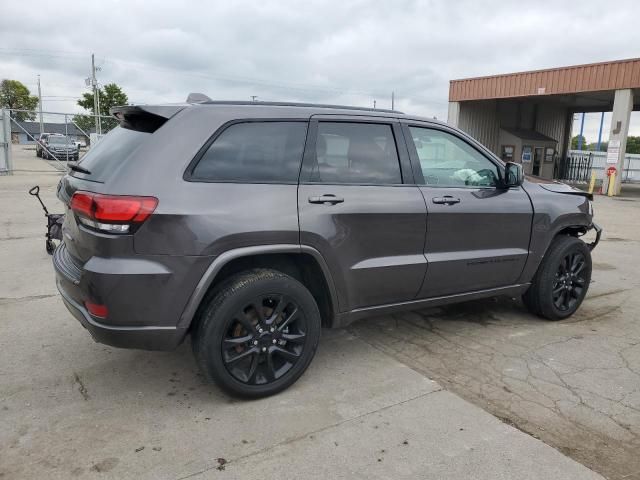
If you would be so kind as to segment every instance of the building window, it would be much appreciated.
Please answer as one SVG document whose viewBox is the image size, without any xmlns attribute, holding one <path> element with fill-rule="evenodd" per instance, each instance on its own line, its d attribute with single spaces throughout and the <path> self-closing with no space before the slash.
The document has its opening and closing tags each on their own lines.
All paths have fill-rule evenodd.
<svg viewBox="0 0 640 480">
<path fill-rule="evenodd" d="M 553 162 L 554 158 L 555 150 L 553 147 L 547 147 L 545 150 L 545 156 L 544 160 L 546 163 L 550 163 Z"/>
<path fill-rule="evenodd" d="M 502 145 L 501 159 L 506 162 L 512 162 L 514 159 L 515 146 L 511 145 Z"/>
</svg>

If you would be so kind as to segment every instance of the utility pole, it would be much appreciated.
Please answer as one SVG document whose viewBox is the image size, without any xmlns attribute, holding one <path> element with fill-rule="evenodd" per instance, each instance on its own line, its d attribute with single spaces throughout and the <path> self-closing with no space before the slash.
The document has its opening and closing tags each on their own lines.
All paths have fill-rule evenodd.
<svg viewBox="0 0 640 480">
<path fill-rule="evenodd" d="M 38 88 L 39 108 L 39 114 L 40 132 L 41 136 L 44 132 L 43 122 L 42 105 L 41 85 L 40 83 L 40 75 L 38 75 Z"/>
<path fill-rule="evenodd" d="M 376 109 L 376 101 L 374 98 L 373 103 L 373 109 Z"/>
<path fill-rule="evenodd" d="M 92 52 L 91 59 L 91 84 L 93 88 L 94 98 L 94 109 L 95 119 L 96 133 L 101 135 L 101 126 L 100 109 L 99 90 L 96 75 L 95 56 Z"/>
<path fill-rule="evenodd" d="M 394 91 L 392 91 L 391 94 L 391 109 L 394 110 Z"/>
<path fill-rule="evenodd" d="M 258 97 L 255 95 L 251 95 L 252 102 L 256 102 L 256 101 Z"/>
</svg>

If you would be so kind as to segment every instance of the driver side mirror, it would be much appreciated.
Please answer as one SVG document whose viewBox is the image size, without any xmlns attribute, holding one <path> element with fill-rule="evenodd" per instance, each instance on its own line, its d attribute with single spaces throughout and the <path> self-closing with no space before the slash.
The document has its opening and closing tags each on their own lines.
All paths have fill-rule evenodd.
<svg viewBox="0 0 640 480">
<path fill-rule="evenodd" d="M 523 182 L 524 178 L 524 174 L 522 165 L 518 163 L 511 162 L 507 162 L 505 166 L 503 184 L 505 188 L 516 187 L 521 186 Z"/>
</svg>

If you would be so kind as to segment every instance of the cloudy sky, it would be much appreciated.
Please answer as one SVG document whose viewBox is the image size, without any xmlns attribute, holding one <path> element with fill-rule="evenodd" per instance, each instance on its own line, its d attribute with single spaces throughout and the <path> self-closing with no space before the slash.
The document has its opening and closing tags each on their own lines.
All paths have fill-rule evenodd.
<svg viewBox="0 0 640 480">
<path fill-rule="evenodd" d="M 282 100 L 348 104 L 389 108 L 392 90 L 396 96 L 396 108 L 407 112 L 446 120 L 449 79 L 636 57 L 640 56 L 639 0 L 619 0 L 609 5 L 599 1 L 417 1 L 314 0 L 296 1 L 246 1 L 161 2 L 122 0 L 28 1 L 3 2 L 0 24 L 0 78 L 18 79 L 35 92 L 38 73 L 41 77 L 45 110 L 79 112 L 75 101 L 85 90 L 84 80 L 90 73 L 90 53 L 96 54 L 100 83 L 114 82 L 122 86 L 133 103 L 184 101 L 189 91 L 201 91 L 216 99 L 237 99 Z M 599 114 L 588 115 L 585 128 L 587 139 L 596 141 Z M 640 135 L 640 114 L 634 112 L 631 127 L 633 134 Z"/>
</svg>

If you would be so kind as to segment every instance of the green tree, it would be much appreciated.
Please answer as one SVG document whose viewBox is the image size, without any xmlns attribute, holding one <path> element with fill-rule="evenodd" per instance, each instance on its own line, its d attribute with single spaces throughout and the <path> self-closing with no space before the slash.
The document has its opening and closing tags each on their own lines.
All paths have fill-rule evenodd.
<svg viewBox="0 0 640 480">
<path fill-rule="evenodd" d="M 582 149 L 586 149 L 588 144 L 586 139 L 585 137 L 580 135 L 575 135 L 571 140 L 571 149 L 576 150 L 578 149 L 579 139 L 582 138 Z"/>
<path fill-rule="evenodd" d="M 29 89 L 18 80 L 3 79 L 0 85 L 0 107 L 10 109 L 35 110 L 38 104 L 38 97 L 30 95 Z M 11 117 L 19 121 L 34 120 L 36 116 L 34 112 L 20 112 L 10 111 Z"/>
<path fill-rule="evenodd" d="M 101 115 L 108 116 L 110 108 L 128 104 L 128 98 L 120 86 L 114 83 L 109 83 L 99 90 L 100 109 Z M 82 98 L 76 103 L 80 106 L 91 113 L 89 114 L 80 114 L 74 116 L 74 122 L 87 133 L 95 128 L 94 96 L 92 91 L 91 93 L 83 93 Z M 101 118 L 101 123 L 103 134 L 116 127 L 119 122 L 113 118 Z"/>
<path fill-rule="evenodd" d="M 628 136 L 627 141 L 626 149 L 626 153 L 633 154 L 640 154 L 640 136 Z"/>
<path fill-rule="evenodd" d="M 600 149 L 598 150 L 597 146 L 598 148 L 597 142 L 591 142 L 593 143 L 589 143 L 588 147 L 586 149 L 583 145 L 583 150 L 596 151 L 600 151 L 602 152 L 607 151 L 607 142 L 601 142 L 600 145 Z"/>
</svg>

